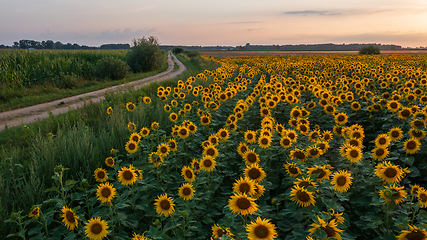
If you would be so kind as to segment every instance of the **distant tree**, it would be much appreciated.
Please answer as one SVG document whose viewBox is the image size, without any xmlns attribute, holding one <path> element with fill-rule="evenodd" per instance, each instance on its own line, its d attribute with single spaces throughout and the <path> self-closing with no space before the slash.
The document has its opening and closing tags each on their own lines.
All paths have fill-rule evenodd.
<svg viewBox="0 0 427 240">
<path fill-rule="evenodd" d="M 54 49 L 54 42 L 52 40 L 48 40 L 46 41 L 42 41 L 43 48 L 46 49 Z"/>
<path fill-rule="evenodd" d="M 133 72 L 139 72 L 150 71 L 156 69 L 161 66 L 162 62 L 162 56 L 161 51 L 159 47 L 158 39 L 153 36 L 148 37 L 144 37 L 137 39 L 132 40 L 133 45 L 130 52 L 128 54 L 127 58 L 127 62 Z"/>
<path fill-rule="evenodd" d="M 63 48 L 63 44 L 59 41 L 58 41 L 54 43 L 54 48 L 57 49 L 62 49 Z"/>
<path fill-rule="evenodd" d="M 173 48 L 172 52 L 175 54 L 178 54 L 184 52 L 184 49 L 181 47 L 177 47 Z"/>
<path fill-rule="evenodd" d="M 359 54 L 364 55 L 376 55 L 380 54 L 380 50 L 379 47 L 371 45 L 367 45 L 369 46 L 365 46 L 359 49 Z"/>
</svg>

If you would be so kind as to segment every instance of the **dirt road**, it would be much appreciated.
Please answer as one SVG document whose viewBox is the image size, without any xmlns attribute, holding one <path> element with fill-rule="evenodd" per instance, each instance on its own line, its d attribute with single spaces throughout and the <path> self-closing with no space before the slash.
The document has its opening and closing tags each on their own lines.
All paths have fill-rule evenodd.
<svg viewBox="0 0 427 240">
<path fill-rule="evenodd" d="M 71 109 L 76 109 L 83 106 L 90 101 L 94 103 L 105 99 L 104 94 L 108 92 L 120 92 L 128 90 L 130 88 L 139 89 L 154 81 L 161 81 L 174 78 L 183 72 L 187 69 L 173 54 L 169 53 L 167 62 L 169 66 L 167 70 L 156 75 L 132 82 L 123 84 L 100 90 L 79 95 L 41 104 L 24 108 L 0 113 L 0 132 L 6 127 L 11 127 L 18 126 L 22 124 L 26 124 L 44 119 L 49 117 L 49 111 L 54 115 L 62 114 L 67 112 Z M 180 68 L 174 69 L 175 64 Z"/>
</svg>

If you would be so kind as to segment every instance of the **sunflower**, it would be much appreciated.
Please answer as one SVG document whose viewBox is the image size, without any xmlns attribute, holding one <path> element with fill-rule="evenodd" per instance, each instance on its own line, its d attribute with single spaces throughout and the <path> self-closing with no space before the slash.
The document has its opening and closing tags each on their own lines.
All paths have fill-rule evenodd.
<svg viewBox="0 0 427 240">
<path fill-rule="evenodd" d="M 156 212 L 159 214 L 163 214 L 166 218 L 167 217 L 170 215 L 172 215 L 175 210 L 174 207 L 174 199 L 173 201 L 172 197 L 168 197 L 166 193 L 160 196 L 156 199 L 154 204 L 156 208 Z"/>
<path fill-rule="evenodd" d="M 253 180 L 257 182 L 261 182 L 266 176 L 266 174 L 264 170 L 256 163 L 246 167 L 244 170 L 244 174 L 245 178 L 248 178 Z"/>
<path fill-rule="evenodd" d="M 29 214 L 28 213 L 28 217 L 33 218 L 38 218 L 40 215 L 40 207 L 38 206 L 33 206 Z"/>
<path fill-rule="evenodd" d="M 342 230 L 337 228 L 337 224 L 338 225 L 335 220 L 334 220 L 327 222 L 325 221 L 319 217 L 317 217 L 318 219 L 318 221 L 313 223 L 309 226 L 313 227 L 309 229 L 310 235 L 312 235 L 317 231 L 320 229 L 326 232 L 327 236 L 326 238 L 322 238 L 322 240 L 335 239 L 341 239 L 341 237 L 340 233 L 344 231 Z"/>
<path fill-rule="evenodd" d="M 406 107 L 402 107 L 402 108 L 398 113 L 399 118 L 406 120 L 406 119 L 412 115 L 412 112 L 410 108 Z"/>
<path fill-rule="evenodd" d="M 353 146 L 348 146 L 346 150 L 345 157 L 350 161 L 354 163 L 355 163 L 359 162 L 362 158 L 363 157 L 361 148 L 360 148 Z"/>
<path fill-rule="evenodd" d="M 194 171 L 195 173 L 199 173 L 201 170 L 199 161 L 197 159 L 193 159 L 191 163 L 191 168 L 195 170 Z"/>
<path fill-rule="evenodd" d="M 330 169 L 333 168 L 329 165 L 320 166 L 314 165 L 316 166 L 312 168 L 308 168 L 308 174 L 311 178 L 311 176 L 316 174 L 315 180 L 320 182 L 321 181 L 326 180 L 330 178 L 331 173 Z"/>
<path fill-rule="evenodd" d="M 322 152 L 319 147 L 315 146 L 310 146 L 306 149 L 305 153 L 306 152 L 309 157 L 314 158 L 318 158 L 321 154 L 322 156 Z"/>
<path fill-rule="evenodd" d="M 74 211 L 66 206 L 63 206 L 61 210 L 62 214 L 59 216 L 63 218 L 62 223 L 63 221 L 68 230 L 74 230 L 77 226 L 78 228 L 78 221 L 79 217 L 75 215 Z"/>
<path fill-rule="evenodd" d="M 135 182 L 137 178 L 136 175 L 132 169 L 125 166 L 123 166 L 118 172 L 118 178 L 119 182 L 123 185 L 133 185 Z"/>
<path fill-rule="evenodd" d="M 218 129 L 217 135 L 220 140 L 224 142 L 226 142 L 228 140 L 229 136 L 229 131 L 227 129 L 223 128 L 222 127 L 219 131 Z"/>
<path fill-rule="evenodd" d="M 188 128 L 184 126 L 180 126 L 178 130 L 178 136 L 183 139 L 187 138 L 188 137 L 190 132 L 189 132 Z"/>
<path fill-rule="evenodd" d="M 242 157 L 246 162 L 246 165 L 249 165 L 257 163 L 260 161 L 259 156 L 259 155 L 255 153 L 254 149 L 248 149 Z"/>
<path fill-rule="evenodd" d="M 319 130 L 314 130 L 308 134 L 308 139 L 312 142 L 316 142 L 321 136 L 321 134 Z"/>
<path fill-rule="evenodd" d="M 399 235 L 395 237 L 398 239 L 396 240 L 423 240 L 427 239 L 427 231 L 424 229 L 420 229 L 417 227 L 413 225 L 408 225 L 410 229 L 411 230 L 401 230 Z"/>
<path fill-rule="evenodd" d="M 288 163 L 284 164 L 283 165 L 284 168 L 285 166 L 287 174 L 292 177 L 295 177 L 300 175 L 301 173 L 301 171 L 299 167 L 298 168 L 296 163 L 290 163 L 286 162 Z"/>
<path fill-rule="evenodd" d="M 151 103 L 151 98 L 146 96 L 147 97 L 143 97 L 143 99 L 144 103 L 149 104 Z"/>
<path fill-rule="evenodd" d="M 219 154 L 218 150 L 212 145 L 207 145 L 209 146 L 203 147 L 203 155 L 209 156 L 213 159 L 215 159 Z"/>
<path fill-rule="evenodd" d="M 138 149 L 138 144 L 135 142 L 131 140 L 130 140 L 126 143 L 125 148 L 125 150 L 130 154 L 135 153 Z"/>
<path fill-rule="evenodd" d="M 254 198 L 250 197 L 249 198 L 246 194 L 234 193 L 234 195 L 230 197 L 228 201 L 229 209 L 233 212 L 231 213 L 236 213 L 242 215 L 246 215 L 250 214 L 251 215 L 255 213 L 258 209 L 258 205 L 254 202 L 255 200 Z"/>
<path fill-rule="evenodd" d="M 346 113 L 339 113 L 335 115 L 334 118 L 336 124 L 342 125 L 346 123 L 347 123 L 348 119 L 348 117 Z"/>
<path fill-rule="evenodd" d="M 390 139 L 388 135 L 389 134 L 379 134 L 375 139 L 375 145 L 378 147 L 387 147 L 390 143 L 391 140 Z"/>
<path fill-rule="evenodd" d="M 244 137 L 245 141 L 249 143 L 255 143 L 256 141 L 256 132 L 251 130 L 249 130 L 245 132 Z"/>
<path fill-rule="evenodd" d="M 138 133 L 134 132 L 134 134 L 133 132 L 129 138 L 129 141 L 133 141 L 136 142 L 137 145 L 140 141 L 141 139 L 141 137 Z"/>
<path fill-rule="evenodd" d="M 388 148 L 386 147 L 378 147 L 376 148 L 371 151 L 371 155 L 373 159 L 377 160 L 381 160 L 388 156 L 389 152 Z"/>
<path fill-rule="evenodd" d="M 338 192 L 347 192 L 350 187 L 351 183 L 352 185 L 352 180 L 351 173 L 350 173 L 345 170 L 340 170 L 339 172 L 335 172 L 332 176 L 332 180 L 331 183 L 334 187 L 334 190 Z"/>
<path fill-rule="evenodd" d="M 185 200 L 191 200 L 194 196 L 195 191 L 192 184 L 188 183 L 184 183 L 179 187 L 178 192 L 179 197 L 183 198 Z"/>
<path fill-rule="evenodd" d="M 300 133 L 304 134 L 304 135 L 308 133 L 310 129 L 308 125 L 306 124 L 297 124 L 297 128 L 300 132 Z"/>
<path fill-rule="evenodd" d="M 175 122 L 178 120 L 178 115 L 174 112 L 173 112 L 169 114 L 169 117 L 170 121 Z"/>
<path fill-rule="evenodd" d="M 292 189 L 290 193 L 290 197 L 292 197 L 292 201 L 299 205 L 301 207 L 306 207 L 312 205 L 314 206 L 316 202 L 313 193 L 304 188 L 302 188 L 297 185 L 295 185 L 293 189 Z"/>
<path fill-rule="evenodd" d="M 233 185 L 233 191 L 237 193 L 243 194 L 254 195 L 255 193 L 255 186 L 256 182 L 248 177 L 242 178 L 241 176 L 240 179 L 236 180 Z"/>
<path fill-rule="evenodd" d="M 427 133 L 423 130 L 413 128 L 408 131 L 410 137 L 413 138 L 420 140 L 424 138 L 425 138 L 426 134 Z"/>
<path fill-rule="evenodd" d="M 109 228 L 108 225 L 107 221 L 103 220 L 101 220 L 101 217 L 95 217 L 97 218 L 92 218 L 86 223 L 85 230 L 86 237 L 87 237 L 92 240 L 100 240 L 105 237 L 106 237 L 108 233 L 107 229 Z"/>
<path fill-rule="evenodd" d="M 170 150 L 169 149 L 169 144 L 167 143 L 161 143 L 163 144 L 158 145 L 157 149 L 157 153 L 161 156 L 164 157 L 168 155 Z"/>
<path fill-rule="evenodd" d="M 393 112 L 397 112 L 401 107 L 401 104 L 396 100 L 390 100 L 392 101 L 388 101 L 387 104 L 387 109 Z"/>
<path fill-rule="evenodd" d="M 134 105 L 132 102 L 128 102 L 126 105 L 126 107 L 127 111 L 132 112 L 136 109 L 135 103 Z"/>
<path fill-rule="evenodd" d="M 204 155 L 200 161 L 200 169 L 204 171 L 208 171 L 209 172 L 215 169 L 216 165 L 216 161 L 210 156 L 208 156 Z"/>
<path fill-rule="evenodd" d="M 143 235 L 137 234 L 134 232 L 132 236 L 133 236 L 131 240 L 149 240 L 148 238 L 144 236 L 145 234 L 146 233 L 141 234 Z"/>
<path fill-rule="evenodd" d="M 419 140 L 415 138 L 411 138 L 407 140 L 403 143 L 403 150 L 405 150 L 407 154 L 414 154 L 420 150 L 420 146 L 421 144 Z"/>
<path fill-rule="evenodd" d="M 405 169 L 401 169 L 398 165 L 393 165 L 388 161 L 389 162 L 386 161 L 377 165 L 375 168 L 375 175 L 382 180 L 387 183 L 397 183 L 402 180 L 403 177 L 405 177 L 406 173 L 409 173 L 409 170 Z"/>
<path fill-rule="evenodd" d="M 167 143 L 170 151 L 176 151 L 177 149 L 177 143 L 175 139 L 169 139 Z"/>
<path fill-rule="evenodd" d="M 114 198 L 116 193 L 116 189 L 113 186 L 113 185 L 107 182 L 105 183 L 103 183 L 98 186 L 96 194 L 98 196 L 98 200 L 102 202 L 103 203 L 110 203 L 113 198 Z"/>
<path fill-rule="evenodd" d="M 165 104 L 164 107 L 164 111 L 166 112 L 170 112 L 171 110 L 171 106 L 169 104 Z"/>
<path fill-rule="evenodd" d="M 296 142 L 298 138 L 298 135 L 296 131 L 294 130 L 287 130 L 286 134 L 288 138 L 290 138 L 292 142 Z"/>
<path fill-rule="evenodd" d="M 190 183 L 194 181 L 196 176 L 193 171 L 192 168 L 188 167 L 189 166 L 184 166 L 181 171 L 181 174 L 186 181 Z"/>
<path fill-rule="evenodd" d="M 397 205 L 402 202 L 403 202 L 407 195 L 407 193 L 404 189 L 404 186 L 400 187 L 395 186 L 395 184 L 392 185 L 394 186 L 385 186 L 386 189 L 380 191 L 379 193 L 380 197 L 384 199 L 386 203 L 392 201 Z"/>
<path fill-rule="evenodd" d="M 192 134 L 196 133 L 197 129 L 197 127 L 194 123 L 190 122 L 187 127 L 191 134 L 192 132 Z"/>
<path fill-rule="evenodd" d="M 105 160 L 105 164 L 109 167 L 113 167 L 115 163 L 115 161 L 113 157 L 107 157 Z"/>
<path fill-rule="evenodd" d="M 329 220 L 328 218 L 328 222 L 332 221 L 333 220 L 337 223 L 339 223 L 344 224 L 345 220 L 346 219 L 342 216 L 343 214 L 344 213 L 335 212 L 335 210 L 334 209 L 330 209 L 332 210 L 332 213 L 328 212 L 323 212 L 331 216 Z"/>
<path fill-rule="evenodd" d="M 112 109 L 111 105 L 108 109 L 107 107 L 107 114 L 110 115 L 111 114 L 113 109 Z"/>
<path fill-rule="evenodd" d="M 272 140 L 270 136 L 261 135 L 258 140 L 258 143 L 261 148 L 269 148 L 271 144 Z"/>
<path fill-rule="evenodd" d="M 140 135 L 143 137 L 147 137 L 149 135 L 150 131 L 147 127 L 143 127 L 140 131 Z"/>
<path fill-rule="evenodd" d="M 277 238 L 277 233 L 275 229 L 275 225 L 271 223 L 269 219 L 261 219 L 259 216 L 255 221 L 251 221 L 251 223 L 246 225 L 247 236 L 249 240 L 272 240 L 276 238 Z"/>
<path fill-rule="evenodd" d="M 352 102 L 351 105 L 352 110 L 356 111 L 360 110 L 361 106 L 360 103 L 356 102 Z"/>
<path fill-rule="evenodd" d="M 200 123 L 205 126 L 209 125 L 211 122 L 210 117 L 206 115 L 202 115 L 200 118 Z"/>
<path fill-rule="evenodd" d="M 218 225 L 219 224 L 214 224 L 212 227 L 212 232 L 213 238 L 221 238 L 223 236 L 233 237 L 234 235 L 230 232 L 229 228 L 223 228 Z"/>
<path fill-rule="evenodd" d="M 291 160 L 293 159 L 297 159 L 304 162 L 307 161 L 307 156 L 305 152 L 303 151 L 305 150 L 301 150 L 297 148 L 293 149 L 295 150 L 291 150 L 289 156 Z"/>
<path fill-rule="evenodd" d="M 293 142 L 292 141 L 289 137 L 285 136 L 283 136 L 280 140 L 280 144 L 283 148 L 287 149 L 288 148 L 292 145 Z"/>
<path fill-rule="evenodd" d="M 156 167 L 158 167 L 163 164 L 164 160 L 162 156 L 156 152 L 151 152 L 148 159 L 149 163 L 151 163 Z"/>
<path fill-rule="evenodd" d="M 151 123 L 151 128 L 154 132 L 155 131 L 159 128 L 159 123 L 154 121 L 154 122 Z"/>
<path fill-rule="evenodd" d="M 108 175 L 107 170 L 106 170 L 102 168 L 97 168 L 94 172 L 94 176 L 96 181 L 99 182 L 103 182 L 107 181 L 108 177 Z"/>
<path fill-rule="evenodd" d="M 129 122 L 127 125 L 128 130 L 131 132 L 135 132 L 136 130 L 136 126 L 133 122 Z"/>
</svg>

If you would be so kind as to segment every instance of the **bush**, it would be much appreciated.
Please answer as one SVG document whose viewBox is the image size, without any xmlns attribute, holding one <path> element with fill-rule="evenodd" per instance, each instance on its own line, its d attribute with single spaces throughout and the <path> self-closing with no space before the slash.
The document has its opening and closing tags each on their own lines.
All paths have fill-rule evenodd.
<svg viewBox="0 0 427 240">
<path fill-rule="evenodd" d="M 94 75 L 102 79 L 107 79 L 116 80 L 125 78 L 129 70 L 129 66 L 123 61 L 119 59 L 116 59 L 110 56 L 109 57 L 105 57 L 100 60 L 99 61 L 96 65 L 94 69 Z"/>
<path fill-rule="evenodd" d="M 380 54 L 380 51 L 379 47 L 371 45 L 363 47 L 360 49 L 359 50 L 359 54 L 364 55 L 376 55 Z"/>
<path fill-rule="evenodd" d="M 160 67 L 162 63 L 162 56 L 158 41 L 154 36 L 147 37 L 149 38 L 144 37 L 139 39 L 133 39 L 133 46 L 130 51 L 127 58 L 127 62 L 130 68 L 134 72 L 142 72 L 151 71 L 156 69 Z"/>
<path fill-rule="evenodd" d="M 172 53 L 177 54 L 184 52 L 184 49 L 181 47 L 175 47 L 172 51 Z"/>
<path fill-rule="evenodd" d="M 183 52 L 184 54 L 191 58 L 194 58 L 200 56 L 200 53 L 198 51 L 192 50 L 187 50 Z"/>
</svg>

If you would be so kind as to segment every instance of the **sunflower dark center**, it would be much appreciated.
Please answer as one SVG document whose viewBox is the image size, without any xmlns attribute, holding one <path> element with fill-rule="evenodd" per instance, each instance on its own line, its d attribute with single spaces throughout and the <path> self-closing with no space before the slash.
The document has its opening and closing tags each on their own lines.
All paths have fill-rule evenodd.
<svg viewBox="0 0 427 240">
<path fill-rule="evenodd" d="M 186 135 L 187 134 L 187 130 L 185 129 L 181 129 L 180 132 L 181 135 Z"/>
<path fill-rule="evenodd" d="M 385 176 L 389 178 L 394 178 L 397 174 L 397 170 L 393 168 L 387 168 L 387 169 L 384 173 Z"/>
<path fill-rule="evenodd" d="M 383 156 L 385 153 L 384 149 L 380 148 L 376 150 L 375 154 L 378 156 Z"/>
<path fill-rule="evenodd" d="M 350 156 L 354 158 L 357 158 L 359 155 L 358 151 L 356 150 L 350 150 Z"/>
<path fill-rule="evenodd" d="M 214 156 L 215 154 L 215 150 L 211 148 L 209 148 L 210 149 L 207 149 L 206 153 L 208 154 L 206 155 Z"/>
<path fill-rule="evenodd" d="M 334 237 L 335 235 L 335 231 L 332 227 L 328 226 L 324 227 L 321 227 L 322 231 L 323 230 L 327 233 L 327 237 Z"/>
<path fill-rule="evenodd" d="M 123 178 L 126 180 L 132 180 L 134 176 L 133 171 L 132 173 L 129 169 L 127 172 L 126 170 L 123 174 Z"/>
<path fill-rule="evenodd" d="M 399 137 L 400 135 L 398 131 L 392 131 L 391 134 L 392 137 L 395 138 Z"/>
<path fill-rule="evenodd" d="M 71 211 L 67 211 L 65 215 L 65 216 L 68 221 L 68 222 L 73 223 L 75 222 L 74 213 Z"/>
<path fill-rule="evenodd" d="M 249 192 L 251 188 L 249 184 L 247 183 L 242 183 L 241 185 L 240 183 L 239 190 L 239 191 L 243 193 L 247 193 Z"/>
<path fill-rule="evenodd" d="M 282 144 L 286 146 L 290 145 L 291 141 L 287 138 L 286 138 L 282 140 Z"/>
<path fill-rule="evenodd" d="M 387 140 L 384 138 L 380 138 L 378 141 L 378 143 L 382 145 L 386 144 Z"/>
<path fill-rule="evenodd" d="M 341 116 L 337 116 L 339 117 L 337 118 L 339 122 L 341 122 L 345 120 L 345 117 L 343 115 L 339 115 Z"/>
<path fill-rule="evenodd" d="M 222 237 L 224 235 L 224 231 L 222 229 L 218 229 L 217 232 L 218 237 Z"/>
<path fill-rule="evenodd" d="M 307 131 L 307 127 L 304 125 L 300 125 L 299 129 L 303 132 Z"/>
<path fill-rule="evenodd" d="M 354 132 L 353 135 L 353 137 L 358 138 L 362 137 L 360 136 L 362 135 L 358 132 Z M 341 130 L 342 130 L 342 129 L 341 128 Z"/>
<path fill-rule="evenodd" d="M 306 192 L 299 190 L 296 194 L 297 199 L 302 202 L 306 202 L 310 201 L 310 196 Z"/>
<path fill-rule="evenodd" d="M 194 167 L 195 169 L 199 169 L 200 167 L 199 163 L 194 163 Z"/>
<path fill-rule="evenodd" d="M 100 223 L 96 223 L 92 225 L 91 228 L 91 232 L 94 234 L 100 234 L 102 232 L 103 228 L 101 224 Z"/>
<path fill-rule="evenodd" d="M 427 195 L 425 194 L 421 194 L 419 198 L 420 198 L 421 202 L 427 202 Z"/>
<path fill-rule="evenodd" d="M 344 186 L 346 184 L 347 180 L 345 176 L 339 176 L 337 179 L 337 184 L 340 186 Z"/>
<path fill-rule="evenodd" d="M 323 178 L 326 174 L 326 172 L 322 169 L 317 169 L 313 171 L 313 175 L 314 174 L 320 173 L 319 174 L 317 178 L 318 179 Z"/>
<path fill-rule="evenodd" d="M 326 108 L 328 112 L 332 112 L 333 111 L 333 107 L 331 106 L 327 106 L 327 108 Z"/>
<path fill-rule="evenodd" d="M 357 140 L 353 139 L 349 141 L 349 143 L 350 145 L 358 147 L 359 146 L 359 142 Z"/>
<path fill-rule="evenodd" d="M 257 169 L 255 168 L 251 168 L 253 169 L 250 169 L 248 174 L 251 179 L 257 179 L 261 176 L 261 172 Z"/>
<path fill-rule="evenodd" d="M 406 109 L 402 111 L 401 114 L 403 117 L 409 117 L 410 115 L 410 111 Z"/>
<path fill-rule="evenodd" d="M 190 188 L 186 187 L 182 190 L 182 192 L 184 196 L 188 196 L 191 195 L 191 191 L 192 192 Z"/>
<path fill-rule="evenodd" d="M 264 145 L 268 144 L 269 140 L 268 142 L 268 139 L 264 138 L 262 140 L 261 138 L 261 143 Z"/>
<path fill-rule="evenodd" d="M 294 156 L 299 159 L 304 159 L 305 158 L 305 154 L 299 151 L 297 152 L 296 153 L 295 151 Z"/>
<path fill-rule="evenodd" d="M 256 162 L 256 155 L 252 153 L 250 153 L 247 155 L 247 159 L 248 161 L 253 163 Z"/>
<path fill-rule="evenodd" d="M 310 149 L 310 155 L 315 156 L 320 152 L 316 149 L 314 148 L 312 149 Z"/>
<path fill-rule="evenodd" d="M 108 188 L 103 188 L 101 191 L 101 193 L 102 197 L 107 198 L 111 196 L 111 190 Z"/>
<path fill-rule="evenodd" d="M 240 209 L 245 210 L 249 208 L 250 208 L 251 204 L 249 200 L 245 198 L 239 198 L 236 202 L 236 206 Z"/>
<path fill-rule="evenodd" d="M 100 171 L 97 173 L 97 177 L 100 179 L 104 179 L 105 175 L 105 172 L 104 171 Z"/>
<path fill-rule="evenodd" d="M 212 166 L 212 161 L 210 159 L 206 159 L 206 161 L 205 159 L 203 163 L 205 167 L 208 167 Z"/>
<path fill-rule="evenodd" d="M 139 137 L 135 135 L 132 137 L 132 139 L 134 142 L 138 142 L 139 141 Z"/>
<path fill-rule="evenodd" d="M 191 179 L 193 177 L 193 173 L 189 170 L 186 170 L 185 175 L 187 178 Z"/>
<path fill-rule="evenodd" d="M 244 153 L 249 149 L 247 147 L 243 145 L 243 146 L 240 147 L 240 151 L 243 153 Z"/>
<path fill-rule="evenodd" d="M 424 132 L 420 131 L 414 130 L 416 131 L 412 131 L 413 136 L 417 138 L 418 138 L 422 137 L 423 133 Z"/>
<path fill-rule="evenodd" d="M 292 115 L 295 119 L 296 118 L 301 114 L 297 111 L 294 111 Z"/>
<path fill-rule="evenodd" d="M 129 144 L 128 148 L 131 150 L 133 150 L 137 147 L 136 146 L 134 143 L 130 143 L 132 144 Z"/>
<path fill-rule="evenodd" d="M 407 149 L 410 149 L 411 150 L 416 148 L 416 144 L 415 141 L 408 141 L 407 146 L 406 144 Z"/>
<path fill-rule="evenodd" d="M 298 172 L 298 168 L 294 167 L 289 167 L 289 169 L 288 169 L 291 174 L 298 174 L 299 170 Z"/>
<path fill-rule="evenodd" d="M 412 231 L 405 236 L 407 238 L 405 239 L 412 240 L 421 240 L 425 239 L 426 235 L 421 231 L 414 230 L 416 231 Z"/>
<path fill-rule="evenodd" d="M 164 210 L 169 210 L 171 206 L 169 201 L 166 199 L 164 201 L 163 199 L 160 203 L 160 207 Z"/>
<path fill-rule="evenodd" d="M 226 133 L 228 132 L 222 131 L 220 135 L 222 135 L 220 136 L 224 138 L 227 137 L 228 134 Z"/>
<path fill-rule="evenodd" d="M 263 238 L 262 239 L 267 237 L 268 235 L 269 237 L 269 231 L 267 227 L 263 225 L 260 225 L 256 227 L 254 231 L 255 235 L 259 238 Z"/>
<path fill-rule="evenodd" d="M 206 117 L 203 117 L 202 120 L 203 123 L 206 123 L 210 120 Z"/>
<path fill-rule="evenodd" d="M 169 144 L 170 148 L 174 149 L 176 146 L 175 142 L 170 142 Z"/>
<path fill-rule="evenodd" d="M 168 148 L 166 147 L 161 147 L 160 150 L 161 153 L 166 153 L 168 150 Z"/>
</svg>

